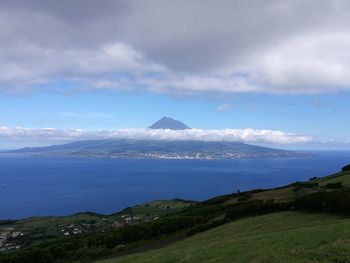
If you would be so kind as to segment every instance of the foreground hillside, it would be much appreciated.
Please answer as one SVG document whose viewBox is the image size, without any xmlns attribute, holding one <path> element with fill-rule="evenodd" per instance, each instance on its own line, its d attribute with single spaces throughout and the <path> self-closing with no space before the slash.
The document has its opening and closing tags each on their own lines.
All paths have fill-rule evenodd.
<svg viewBox="0 0 350 263">
<path fill-rule="evenodd" d="M 24 248 L 8 250 L 0 256 L 0 263 L 10 263 L 89 262 L 103 258 L 112 258 L 108 262 L 278 262 L 350 262 L 350 166 L 346 166 L 341 172 L 322 178 L 315 177 L 306 182 L 298 182 L 282 187 L 268 190 L 258 189 L 245 192 L 239 192 L 216 197 L 202 202 L 185 202 L 180 200 L 166 201 L 158 201 L 128 209 L 120 213 L 107 216 L 94 215 L 99 221 L 94 231 L 83 231 L 77 235 L 73 235 L 49 238 L 45 237 L 38 242 L 34 240 Z M 58 218 L 46 222 L 41 218 L 29 222 L 30 224 L 50 229 L 54 226 L 62 231 Z M 7 246 L 14 245 L 15 240 L 20 240 L 26 236 L 13 238 L 14 233 L 8 230 L 11 235 L 6 238 Z M 76 220 L 82 225 L 81 219 L 75 216 L 67 218 Z M 146 254 L 134 254 L 142 251 Z M 7 225 L 12 222 L 2 222 Z M 63 222 L 68 222 L 65 217 Z M 63 233 L 68 230 L 63 228 Z"/>
<path fill-rule="evenodd" d="M 78 236 L 111 231 L 122 228 L 127 225 L 144 223 L 152 221 L 161 216 L 181 210 L 193 204 L 194 202 L 177 199 L 172 200 L 157 200 L 125 209 L 117 213 L 106 215 L 89 212 L 75 214 L 68 216 L 55 216 L 35 217 L 19 220 L 0 220 L 0 251 L 7 251 L 17 250 L 21 248 L 25 248 L 48 241 L 52 241 L 64 237 Z"/>
<path fill-rule="evenodd" d="M 283 187 L 270 190 L 258 190 L 237 194 L 222 196 L 203 202 L 207 205 L 233 206 L 226 211 L 225 217 L 235 221 L 205 231 L 206 228 L 194 231 L 195 235 L 186 239 L 159 249 L 151 250 L 145 252 L 98 262 L 100 263 L 155 262 L 307 262 L 350 262 L 350 222 L 349 211 L 350 197 L 349 193 L 350 181 L 350 167 L 346 166 L 341 172 L 321 178 L 312 178 L 307 182 L 299 182 Z M 214 220 L 219 221 L 220 214 Z M 269 213 L 265 215 L 257 215 L 263 213 Z"/>
<path fill-rule="evenodd" d="M 350 262 L 350 218 L 327 214 L 315 214 L 296 212 L 281 212 L 271 214 L 242 219 L 198 234 L 185 240 L 157 249 L 146 252 L 104 261 L 98 261 L 98 263 L 129 263 L 182 262 L 265 262 L 273 263 L 286 262 Z"/>
</svg>

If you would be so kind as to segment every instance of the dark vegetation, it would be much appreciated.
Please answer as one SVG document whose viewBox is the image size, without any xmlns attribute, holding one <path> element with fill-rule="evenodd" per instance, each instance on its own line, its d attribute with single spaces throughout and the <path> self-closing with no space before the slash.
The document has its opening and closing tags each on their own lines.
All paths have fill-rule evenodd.
<svg viewBox="0 0 350 263">
<path fill-rule="evenodd" d="M 269 213 L 276 212 L 280 212 L 289 210 L 293 210 L 295 209 L 294 202 L 288 203 L 277 203 L 269 202 L 263 203 L 259 201 L 252 201 L 242 204 L 238 204 L 228 209 L 226 213 L 226 218 L 233 220 L 238 219 L 242 217 L 259 215 Z"/>
<path fill-rule="evenodd" d="M 343 167 L 343 173 L 324 179 L 316 177 L 307 182 L 297 182 L 288 186 L 269 190 L 256 190 L 219 196 L 203 202 L 191 204 L 183 209 L 164 215 L 153 221 L 140 223 L 126 226 L 120 229 L 101 233 L 85 234 L 74 237 L 57 239 L 53 241 L 47 241 L 20 251 L 5 253 L 0 256 L 0 263 L 6 263 L 33 262 L 38 263 L 61 262 L 88 262 L 103 257 L 115 255 L 162 239 L 166 240 L 175 236 L 180 236 L 184 237 L 196 234 L 240 218 L 270 213 L 294 210 L 310 212 L 323 212 L 350 215 L 350 188 L 344 186 L 341 179 L 343 175 L 350 176 Z M 276 193 L 280 191 L 290 193 L 296 197 L 289 201 L 280 201 L 283 199 L 273 198 L 257 199 L 257 195 L 270 197 L 270 193 Z M 0 224 L 7 224 L 3 220 Z"/>
<path fill-rule="evenodd" d="M 343 167 L 342 170 L 343 172 L 348 171 L 350 171 L 350 164 L 348 165 Z"/>
<path fill-rule="evenodd" d="M 0 226 L 9 225 L 14 223 L 16 221 L 12 220 L 0 220 Z"/>
<path fill-rule="evenodd" d="M 324 212 L 335 213 L 339 214 L 350 215 L 350 188 L 342 188 L 332 191 L 320 191 L 313 193 L 300 197 L 296 201 L 296 208 L 300 210 L 308 211 L 313 212 Z"/>
</svg>

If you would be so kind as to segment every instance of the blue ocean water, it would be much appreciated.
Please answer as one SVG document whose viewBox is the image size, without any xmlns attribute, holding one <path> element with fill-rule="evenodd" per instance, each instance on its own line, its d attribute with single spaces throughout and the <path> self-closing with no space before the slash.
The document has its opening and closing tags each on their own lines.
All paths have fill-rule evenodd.
<svg viewBox="0 0 350 263">
<path fill-rule="evenodd" d="M 44 215 L 68 215 L 76 212 L 91 211 L 101 213 L 112 213 L 127 207 L 157 199 L 165 199 L 178 198 L 196 200 L 204 200 L 211 197 L 222 194 L 258 188 L 267 188 L 281 186 L 292 182 L 304 180 L 314 176 L 323 176 L 339 171 L 342 166 L 350 163 L 350 152 L 314 152 L 312 158 L 260 159 L 218 160 L 213 161 L 199 160 L 126 160 L 91 158 L 7 157 L 0 157 L 0 219 L 10 219 Z"/>
</svg>

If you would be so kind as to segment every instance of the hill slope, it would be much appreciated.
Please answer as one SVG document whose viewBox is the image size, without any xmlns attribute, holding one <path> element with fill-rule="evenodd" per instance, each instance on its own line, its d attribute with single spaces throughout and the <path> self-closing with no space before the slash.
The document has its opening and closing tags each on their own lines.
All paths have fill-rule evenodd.
<svg viewBox="0 0 350 263">
<path fill-rule="evenodd" d="M 7 242 L 4 236 L 0 240 L 2 244 L 10 243 L 27 247 L 30 243 L 35 244 L 60 238 L 73 235 L 77 236 L 81 234 L 91 234 L 110 231 L 123 227 L 129 224 L 136 224 L 151 221 L 155 218 L 179 211 L 193 204 L 194 202 L 177 199 L 172 200 L 157 200 L 147 203 L 127 208 L 122 211 L 108 215 L 98 214 L 90 212 L 79 213 L 68 216 L 54 216 L 34 217 L 18 220 L 0 220 L 0 234 L 4 228 L 11 229 L 15 232 L 20 232 L 24 234 L 26 241 L 20 239 L 16 240 L 11 239 Z M 74 228 L 78 229 L 77 233 L 73 233 Z M 2 247 L 0 243 L 0 252 Z"/>
<path fill-rule="evenodd" d="M 16 154 L 42 156 L 68 156 L 91 157 L 133 158 L 173 159 L 221 159 L 244 158 L 277 157 L 288 157 L 305 156 L 296 152 L 263 147 L 235 142 L 216 142 L 194 141 L 176 141 L 154 140 L 133 140 L 109 139 L 107 140 L 97 140 L 81 141 L 60 145 L 56 145 L 44 147 L 36 147 L 19 149 L 7 152 L 7 154 Z"/>
<path fill-rule="evenodd" d="M 174 200 L 170 202 L 154 202 L 122 211 L 130 218 L 137 214 L 147 220 L 127 223 L 115 230 L 105 228 L 95 233 L 84 233 L 73 238 L 65 237 L 48 240 L 37 244 L 33 238 L 33 244 L 28 244 L 26 249 L 0 255 L 0 263 L 40 262 L 37 257 L 53 260 L 44 262 L 89 262 L 104 257 L 119 257 L 105 262 L 213 262 L 350 262 L 350 170 L 342 168 L 342 172 L 319 178 L 312 178 L 307 182 L 298 182 L 282 187 L 269 190 L 259 189 L 220 196 L 201 202 L 190 203 Z M 26 235 L 19 242 L 27 242 L 35 236 Z M 117 221 L 118 213 L 105 218 Z M 44 227 L 42 222 L 34 220 L 31 224 L 39 223 L 40 227 Z M 134 254 L 141 251 L 147 251 L 140 254 Z M 160 217 L 152 217 L 159 213 Z M 4 226 L 12 222 L 4 222 Z M 81 224 L 81 218 L 76 218 Z M 121 222 L 123 217 L 119 214 Z M 149 249 L 160 248 L 156 250 Z"/>
<path fill-rule="evenodd" d="M 334 215 L 318 214 L 311 214 L 296 212 L 282 212 L 242 219 L 236 221 L 196 235 L 187 239 L 159 249 L 124 257 L 101 261 L 97 263 L 112 263 L 183 262 L 266 262 L 272 263 L 289 262 L 349 262 L 350 256 L 350 219 Z"/>
<path fill-rule="evenodd" d="M 258 216 L 253 214 L 260 213 L 257 209 L 252 215 L 247 209 L 247 214 L 232 218 L 233 222 L 197 234 L 182 241 L 154 250 L 98 262 L 100 263 L 161 262 L 277 262 L 350 262 L 350 217 L 323 213 L 316 214 L 297 211 L 277 212 L 282 210 L 277 209 L 274 213 Z M 316 199 L 316 204 L 321 203 L 321 209 L 316 211 L 326 211 L 348 215 L 350 178 L 350 171 L 343 169 L 343 171 L 329 176 L 318 178 L 312 178 L 307 182 L 295 183 L 284 187 L 268 190 L 256 190 L 243 193 L 216 197 L 202 203 L 210 206 L 214 205 L 218 207 L 229 206 L 243 208 L 250 204 L 255 209 L 268 204 L 290 204 L 297 205 L 297 209 L 309 211 L 309 207 L 301 206 L 296 201 L 301 199 L 308 201 L 310 196 L 322 197 L 325 193 L 331 199 L 324 202 Z M 332 203 L 330 211 L 328 202 L 338 197 L 336 193 L 340 193 L 340 202 L 347 207 L 345 212 L 333 210 Z M 219 212 L 214 220 L 219 220 L 223 217 Z M 239 213 L 241 210 L 234 209 L 235 213 Z M 311 206 L 311 211 L 316 207 Z"/>
</svg>

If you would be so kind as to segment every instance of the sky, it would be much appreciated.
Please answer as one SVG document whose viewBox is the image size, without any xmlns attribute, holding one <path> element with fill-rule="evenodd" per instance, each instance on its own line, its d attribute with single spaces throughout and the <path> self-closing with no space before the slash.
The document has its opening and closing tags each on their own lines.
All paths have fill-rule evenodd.
<svg viewBox="0 0 350 263">
<path fill-rule="evenodd" d="M 350 2 L 345 0 L 265 0 L 214 0 L 143 0 L 106 0 L 102 1 L 78 0 L 48 0 L 0 1 L 0 149 L 56 144 L 83 139 L 111 138 L 239 141 L 282 148 L 350 149 L 350 125 L 348 121 L 350 94 Z M 151 131 L 146 128 L 165 115 L 182 121 L 193 129 L 189 131 Z"/>
</svg>

